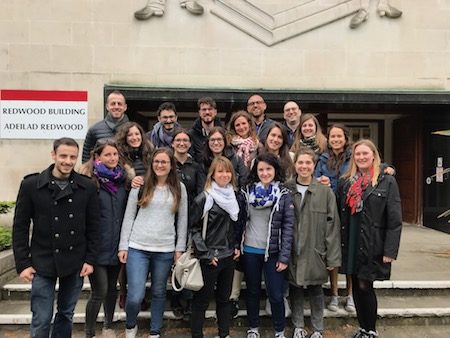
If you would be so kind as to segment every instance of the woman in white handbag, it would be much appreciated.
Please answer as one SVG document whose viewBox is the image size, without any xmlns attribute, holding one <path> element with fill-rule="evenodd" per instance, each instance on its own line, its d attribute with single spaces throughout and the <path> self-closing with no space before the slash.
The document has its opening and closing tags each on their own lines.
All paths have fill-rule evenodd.
<svg viewBox="0 0 450 338">
<path fill-rule="evenodd" d="M 218 323 L 218 337 L 222 338 L 229 337 L 230 315 L 230 304 L 229 299 L 231 292 L 235 263 L 240 255 L 240 239 L 242 235 L 242 227 L 246 217 L 245 205 L 243 195 L 235 191 L 235 175 L 232 164 L 226 157 L 218 156 L 211 163 L 206 180 L 205 191 L 196 197 L 191 207 L 190 212 L 189 222 L 195 254 L 200 259 L 204 286 L 200 290 L 195 292 L 192 305 L 191 328 L 193 338 L 203 338 L 203 325 L 205 318 L 205 312 L 208 307 L 210 299 L 215 295 L 217 319 Z M 206 216 L 206 227 L 202 226 Z"/>
</svg>

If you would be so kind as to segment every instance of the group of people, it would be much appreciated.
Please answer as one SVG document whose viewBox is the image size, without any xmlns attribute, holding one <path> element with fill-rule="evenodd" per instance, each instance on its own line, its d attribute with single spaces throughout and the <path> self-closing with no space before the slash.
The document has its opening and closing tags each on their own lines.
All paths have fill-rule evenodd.
<svg viewBox="0 0 450 338">
<path fill-rule="evenodd" d="M 219 338 L 229 338 L 231 318 L 237 315 L 242 279 L 246 281 L 247 338 L 259 338 L 259 312 L 263 277 L 276 337 L 285 338 L 287 299 L 291 307 L 295 338 L 307 338 L 304 316 L 305 288 L 308 292 L 311 311 L 311 338 L 323 338 L 324 296 L 322 286 L 330 277 L 332 295 L 329 309 L 337 310 L 337 272 L 347 275 L 348 296 L 344 307 L 351 312 L 355 307 L 360 327 L 354 338 L 376 338 L 377 301 L 372 282 L 390 278 L 391 262 L 397 258 L 401 229 L 401 210 L 399 193 L 392 168 L 382 164 L 376 146 L 369 140 L 360 140 L 351 145 L 347 128 L 339 124 L 331 126 L 326 138 L 315 115 L 302 113 L 297 103 L 290 101 L 284 105 L 284 123 L 275 122 L 265 116 L 266 104 L 259 94 L 248 98 L 247 109 L 234 112 L 226 129 L 218 118 L 216 103 L 211 97 L 198 99 L 199 116 L 189 132 L 178 125 L 176 107 L 171 103 L 162 103 L 158 110 L 158 123 L 147 135 L 138 123 L 127 121 L 125 96 L 115 90 L 106 99 L 107 116 L 89 129 L 84 143 L 82 164 L 77 173 L 78 143 L 69 137 L 55 140 L 52 153 L 53 164 L 43 172 L 29 175 L 23 179 L 18 195 L 13 228 L 13 246 L 17 270 L 21 278 L 32 283 L 31 300 L 32 319 L 30 337 L 70 337 L 74 308 L 80 293 L 84 277 L 88 276 L 91 286 L 91 294 L 86 306 L 85 337 L 94 337 L 97 318 L 102 303 L 104 310 L 103 337 L 115 337 L 112 323 L 120 284 L 120 304 L 126 311 L 126 338 L 136 338 L 138 314 L 145 300 L 146 284 L 150 280 L 151 305 L 150 338 L 160 338 L 166 297 L 166 286 L 171 267 L 190 245 L 200 261 L 204 285 L 199 291 L 174 293 L 171 302 L 175 316 L 190 315 L 192 338 L 202 338 L 205 313 L 211 300 L 215 299 Z M 56 280 L 59 284 L 56 316 L 51 326 Z"/>
</svg>

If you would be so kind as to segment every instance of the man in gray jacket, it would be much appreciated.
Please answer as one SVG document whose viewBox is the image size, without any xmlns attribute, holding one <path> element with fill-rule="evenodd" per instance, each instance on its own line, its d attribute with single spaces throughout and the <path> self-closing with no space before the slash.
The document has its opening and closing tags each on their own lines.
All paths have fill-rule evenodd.
<svg viewBox="0 0 450 338">
<path fill-rule="evenodd" d="M 108 113 L 104 119 L 91 126 L 87 132 L 83 147 L 82 158 L 82 164 L 90 159 L 90 153 L 99 139 L 113 137 L 120 126 L 129 121 L 128 117 L 125 114 L 127 107 L 126 101 L 124 96 L 120 91 L 115 90 L 108 95 L 106 105 L 106 109 Z"/>
</svg>

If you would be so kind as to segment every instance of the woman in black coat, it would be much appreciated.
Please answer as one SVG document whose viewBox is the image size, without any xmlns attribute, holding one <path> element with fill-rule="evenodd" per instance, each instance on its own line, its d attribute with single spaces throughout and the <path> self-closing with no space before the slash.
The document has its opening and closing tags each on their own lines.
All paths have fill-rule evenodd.
<svg viewBox="0 0 450 338">
<path fill-rule="evenodd" d="M 380 156 L 373 142 L 369 140 L 360 140 L 353 145 L 351 161 L 348 171 L 344 175 L 338 190 L 338 198 L 340 206 L 342 228 L 341 232 L 342 248 L 342 265 L 339 272 L 352 275 L 353 293 L 360 328 L 354 337 L 359 338 L 365 337 L 374 338 L 379 337 L 376 330 L 377 308 L 377 300 L 373 285 L 374 280 L 386 280 L 390 278 L 391 264 L 397 257 L 399 246 L 402 224 L 400 194 L 395 178 L 380 172 Z"/>
<path fill-rule="evenodd" d="M 101 239 L 99 243 L 97 256 L 94 271 L 89 277 L 92 291 L 86 307 L 86 320 L 85 329 L 86 337 L 95 337 L 95 330 L 98 313 L 102 304 L 104 308 L 105 316 L 103 331 L 103 337 L 112 337 L 114 332 L 111 327 L 117 298 L 117 282 L 120 266 L 117 254 L 122 222 L 124 216 L 128 194 L 126 190 L 127 173 L 119 160 L 119 150 L 113 139 L 100 139 L 95 145 L 90 158 L 80 169 L 80 173 L 92 177 L 98 188 L 98 193 L 100 208 L 100 220 L 99 229 Z"/>
</svg>

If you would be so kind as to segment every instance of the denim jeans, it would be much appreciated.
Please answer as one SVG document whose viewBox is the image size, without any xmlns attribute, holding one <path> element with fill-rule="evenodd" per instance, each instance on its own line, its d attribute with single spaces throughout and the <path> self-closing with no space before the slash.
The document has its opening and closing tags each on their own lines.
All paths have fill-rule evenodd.
<svg viewBox="0 0 450 338">
<path fill-rule="evenodd" d="M 322 285 L 308 285 L 307 287 L 309 296 L 311 315 L 311 323 L 314 331 L 324 332 L 324 323 L 323 319 L 324 313 L 324 295 Z M 289 294 L 292 314 L 291 316 L 292 322 L 295 328 L 305 328 L 304 317 L 304 288 L 295 286 L 291 284 Z"/>
<path fill-rule="evenodd" d="M 137 318 L 143 300 L 145 295 L 145 284 L 147 280 L 148 273 L 150 272 L 151 289 L 151 311 L 150 334 L 159 334 L 163 323 L 163 318 L 166 296 L 166 288 L 168 276 L 174 259 L 174 252 L 152 252 L 130 248 L 129 247 L 126 268 L 128 283 L 128 291 L 125 309 L 126 313 L 126 328 L 132 328 L 136 326 Z"/>
<path fill-rule="evenodd" d="M 95 329 L 97 317 L 102 303 L 103 305 L 105 317 L 104 322 L 104 328 L 110 328 L 114 314 L 117 297 L 117 280 L 120 268 L 119 264 L 114 266 L 94 266 L 94 272 L 88 277 L 91 285 L 91 294 L 86 306 L 86 321 L 85 325 L 86 337 L 95 337 Z"/>
<path fill-rule="evenodd" d="M 30 338 L 48 338 L 50 334 L 51 324 L 53 313 L 55 293 L 56 277 L 45 277 L 35 273 L 32 283 L 31 296 L 31 301 L 32 321 L 30 327 Z M 83 278 L 79 276 L 79 271 L 66 277 L 59 279 L 59 290 L 57 300 L 57 311 L 54 321 L 51 336 L 53 338 L 64 338 L 71 337 L 72 331 L 72 321 L 74 313 L 74 309 L 79 297 L 83 283 Z"/>
<path fill-rule="evenodd" d="M 259 327 L 259 311 L 261 288 L 262 271 L 264 274 L 266 290 L 271 305 L 273 326 L 276 332 L 280 332 L 284 330 L 285 326 L 285 309 L 284 305 L 285 277 L 285 271 L 281 272 L 276 272 L 276 264 L 278 260 L 278 255 L 270 255 L 266 263 L 264 260 L 264 254 L 257 254 L 245 252 L 242 257 L 247 288 L 247 297 L 246 302 L 248 319 L 250 328 L 255 328 Z"/>
<path fill-rule="evenodd" d="M 202 274 L 204 282 L 204 286 L 199 291 L 195 292 L 192 304 L 191 327 L 192 338 L 203 338 L 203 326 L 205 319 L 205 312 L 209 305 L 210 300 L 215 296 L 218 331 L 220 338 L 225 337 L 229 334 L 230 320 L 231 322 L 230 312 L 231 310 L 229 298 L 231 293 L 235 262 L 231 256 L 219 260 L 217 267 L 209 264 L 209 261 L 202 260 L 201 263 Z"/>
</svg>

